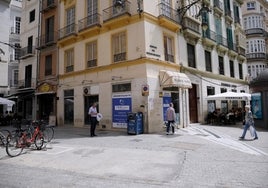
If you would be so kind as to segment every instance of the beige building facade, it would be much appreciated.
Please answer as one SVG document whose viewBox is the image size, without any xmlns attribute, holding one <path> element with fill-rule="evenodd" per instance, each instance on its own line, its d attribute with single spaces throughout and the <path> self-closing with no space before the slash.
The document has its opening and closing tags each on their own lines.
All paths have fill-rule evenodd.
<svg viewBox="0 0 268 188">
<path fill-rule="evenodd" d="M 59 125 L 66 124 L 77 126 L 83 126 L 88 123 L 88 109 L 93 102 L 98 102 L 99 112 L 103 114 L 103 118 L 100 122 L 100 129 L 125 129 L 127 125 L 127 112 L 143 112 L 144 124 L 144 131 L 149 133 L 163 131 L 164 114 L 169 102 L 175 102 L 178 116 L 177 123 L 181 126 L 189 125 L 188 90 L 192 86 L 186 74 L 180 74 L 179 53 L 178 32 L 181 26 L 169 15 L 165 15 L 164 9 L 166 5 L 157 1 L 120 1 L 124 4 L 119 9 L 114 6 L 116 1 L 67 1 L 60 2 L 60 25 L 58 47 L 59 45 L 59 77 L 57 117 Z M 175 6 L 176 1 L 170 2 Z M 139 5 L 141 9 L 137 12 Z"/>
</svg>

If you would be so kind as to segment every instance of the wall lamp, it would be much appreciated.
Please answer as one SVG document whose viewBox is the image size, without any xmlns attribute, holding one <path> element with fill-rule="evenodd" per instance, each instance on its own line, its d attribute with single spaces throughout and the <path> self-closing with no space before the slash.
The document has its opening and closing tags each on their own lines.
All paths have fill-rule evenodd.
<svg viewBox="0 0 268 188">
<path fill-rule="evenodd" d="M 194 5 L 200 2 L 201 1 L 202 1 L 201 8 L 198 13 L 195 17 L 198 18 L 200 15 L 202 20 L 201 26 L 203 31 L 206 31 L 208 28 L 208 19 L 207 14 L 212 11 L 208 7 L 204 2 L 204 0 L 197 0 L 183 7 L 178 7 L 177 11 L 179 16 L 179 20 L 183 26 L 183 19 L 187 11 Z"/>
</svg>

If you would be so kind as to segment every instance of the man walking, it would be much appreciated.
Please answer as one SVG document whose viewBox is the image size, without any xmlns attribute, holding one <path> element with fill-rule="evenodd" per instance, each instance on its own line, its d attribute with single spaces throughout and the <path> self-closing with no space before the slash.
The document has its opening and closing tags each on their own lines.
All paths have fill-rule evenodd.
<svg viewBox="0 0 268 188">
<path fill-rule="evenodd" d="M 173 135 L 175 131 L 174 129 L 174 125 L 173 125 L 175 122 L 175 118 L 176 116 L 175 111 L 173 107 L 173 103 L 170 103 L 169 106 L 168 110 L 167 108 L 166 118 L 168 122 L 166 130 L 166 134 L 168 135 L 169 134 L 169 130 L 172 123 L 172 131 Z"/>
<path fill-rule="evenodd" d="M 97 106 L 97 103 L 93 103 L 93 104 L 89 109 L 88 114 L 90 117 L 91 126 L 90 131 L 90 135 L 91 137 L 96 136 L 97 136 L 95 133 L 96 126 L 97 122 L 97 114 L 98 114 L 96 106 Z"/>
</svg>

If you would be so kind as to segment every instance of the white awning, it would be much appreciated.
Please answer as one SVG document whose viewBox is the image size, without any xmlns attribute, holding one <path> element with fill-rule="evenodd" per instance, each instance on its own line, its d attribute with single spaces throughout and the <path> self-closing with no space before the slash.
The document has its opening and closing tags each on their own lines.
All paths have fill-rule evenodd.
<svg viewBox="0 0 268 188">
<path fill-rule="evenodd" d="M 160 78 L 160 86 L 164 88 L 169 87 L 189 88 L 192 88 L 192 85 L 190 80 L 186 74 L 177 72 L 170 71 L 164 70 L 160 70 L 159 74 Z"/>
</svg>

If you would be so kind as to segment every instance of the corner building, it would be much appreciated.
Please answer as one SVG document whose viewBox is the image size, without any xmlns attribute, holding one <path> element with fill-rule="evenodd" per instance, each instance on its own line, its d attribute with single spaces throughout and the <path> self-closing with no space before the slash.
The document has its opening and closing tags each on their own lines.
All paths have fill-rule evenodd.
<svg viewBox="0 0 268 188">
<path fill-rule="evenodd" d="M 140 5 L 143 11 L 137 12 L 138 1 L 122 1 L 124 6 L 118 9 L 114 7 L 115 1 L 89 1 L 60 1 L 60 25 L 58 45 L 59 49 L 59 67 L 58 112 L 57 116 L 59 124 L 70 124 L 76 126 L 82 126 L 89 123 L 87 112 L 92 102 L 98 101 L 98 108 L 104 117 L 99 124 L 102 129 L 124 129 L 127 125 L 127 113 L 142 111 L 144 116 L 144 132 L 158 132 L 163 130 L 164 113 L 170 100 L 177 101 L 177 114 L 183 108 L 182 103 L 187 108 L 187 88 L 191 86 L 189 79 L 184 75 L 176 81 L 172 75 L 179 75 L 180 69 L 178 53 L 179 49 L 177 32 L 180 28 L 180 24 L 164 15 L 163 9 L 164 5 L 156 1 L 143 0 Z M 187 124 L 188 118 L 179 118 L 180 124 Z M 163 90 L 170 86 L 177 86 L 172 88 L 174 92 Z M 162 70 L 163 76 L 159 77 Z M 184 80 L 189 84 L 183 84 Z M 187 109 L 185 115 L 189 114 Z M 184 98 L 184 103 L 180 102 Z"/>
<path fill-rule="evenodd" d="M 236 73 L 232 79 L 229 74 L 218 76 L 218 61 L 211 58 L 211 64 L 215 64 L 212 72 L 207 73 L 205 69 L 205 58 L 204 53 L 199 54 L 202 48 L 208 48 L 214 57 L 217 53 L 217 43 L 210 39 L 206 40 L 208 44 L 203 47 L 204 38 L 202 34 L 200 18 L 190 17 L 185 14 L 182 23 L 176 8 L 187 5 L 185 1 L 166 0 L 120 1 L 120 6 L 116 6 L 116 0 L 100 1 L 87 0 L 79 1 L 61 0 L 59 14 L 58 51 L 59 65 L 59 83 L 57 93 L 58 97 L 57 104 L 57 120 L 59 125 L 67 124 L 75 126 L 82 126 L 89 124 L 88 109 L 93 102 L 98 102 L 98 109 L 103 115 L 99 128 L 104 129 L 125 129 L 127 125 L 127 113 L 142 111 L 144 120 L 144 133 L 163 132 L 163 122 L 169 102 L 174 102 L 179 127 L 186 127 L 189 123 L 202 122 L 207 112 L 207 105 L 201 102 L 208 95 L 202 91 L 207 87 L 195 79 L 207 75 L 208 79 L 223 80 L 227 81 L 230 87 L 234 85 L 242 85 L 246 87 L 246 83 L 242 80 L 245 71 L 244 56 L 223 46 L 219 48 L 225 63 L 230 59 L 226 58 L 231 56 L 236 70 L 241 70 L 240 74 Z M 194 53 L 197 67 L 189 66 Z M 195 101 L 196 106 L 190 111 L 189 101 Z M 201 1 L 196 4 L 197 11 L 201 6 Z M 188 17 L 190 21 L 187 25 L 183 24 Z M 193 87 L 192 82 L 196 82 L 197 86 Z M 194 94 L 189 99 L 189 93 Z M 191 41 L 188 46 L 187 40 Z M 198 29 L 199 34 L 195 34 Z M 196 118 L 191 120 L 191 116 Z"/>
</svg>

